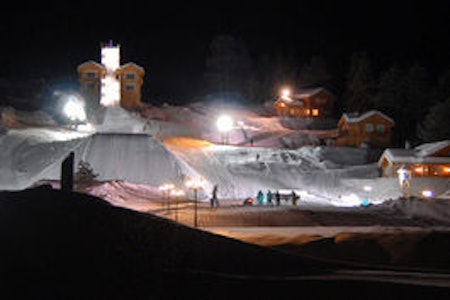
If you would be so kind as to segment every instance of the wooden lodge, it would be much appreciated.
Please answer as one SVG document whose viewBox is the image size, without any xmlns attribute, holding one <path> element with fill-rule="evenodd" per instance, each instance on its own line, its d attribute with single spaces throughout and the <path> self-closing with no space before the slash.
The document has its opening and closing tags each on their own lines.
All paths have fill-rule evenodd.
<svg viewBox="0 0 450 300">
<path fill-rule="evenodd" d="M 359 147 L 365 145 L 376 148 L 384 148 L 391 145 L 391 132 L 394 125 L 394 121 L 384 114 L 376 110 L 372 110 L 362 114 L 343 114 L 338 123 L 338 129 L 339 133 L 336 142 L 336 146 L 346 146 Z"/>
<path fill-rule="evenodd" d="M 387 148 L 378 160 L 378 166 L 381 170 L 382 177 L 398 177 L 397 171 L 401 168 L 410 170 L 413 177 L 450 177 L 450 140 L 446 140 L 442 141 L 423 144 L 412 149 Z"/>
<path fill-rule="evenodd" d="M 334 103 L 334 97 L 330 92 L 320 86 L 319 88 L 302 89 L 297 91 L 297 93 L 291 96 L 285 96 L 285 95 L 278 97 L 273 105 L 277 116 L 294 117 L 328 117 L 332 116 Z"/>
</svg>

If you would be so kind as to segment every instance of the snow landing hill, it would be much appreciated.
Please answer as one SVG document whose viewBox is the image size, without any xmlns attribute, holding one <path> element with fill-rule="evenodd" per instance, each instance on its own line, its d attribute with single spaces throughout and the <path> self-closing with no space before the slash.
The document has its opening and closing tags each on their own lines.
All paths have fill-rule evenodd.
<svg viewBox="0 0 450 300">
<path fill-rule="evenodd" d="M 223 201 L 239 201 L 250 196 L 255 196 L 258 191 L 279 190 L 286 193 L 294 189 L 301 194 L 302 200 L 318 206 L 359 206 L 364 199 L 376 204 L 401 196 L 396 178 L 380 178 L 376 162 L 367 160 L 367 149 L 359 148 L 317 146 L 317 141 L 311 130 L 292 130 L 282 126 L 278 118 L 267 116 L 256 110 L 245 107 L 208 105 L 204 103 L 196 103 L 189 106 L 174 106 L 148 107 L 140 113 L 127 111 L 119 107 L 102 108 L 92 121 L 95 129 L 91 131 L 77 131 L 53 126 L 22 126 L 8 129 L 0 138 L 1 149 L 0 158 L 0 190 L 17 190 L 27 188 L 42 180 L 58 180 L 60 176 L 60 164 L 72 150 L 75 155 L 75 168 L 80 161 L 88 162 L 96 173 L 98 181 L 120 181 L 136 187 L 146 187 L 148 193 L 161 197 L 158 187 L 163 183 L 171 182 L 183 189 L 186 177 L 203 179 L 199 195 L 201 201 L 207 201 L 214 184 L 219 184 L 219 198 Z M 436 195 L 444 195 L 449 189 L 449 179 L 424 179 L 414 182 L 412 192 L 416 194 L 425 187 L 434 191 Z M 234 118 L 234 128 L 227 134 L 227 145 L 221 143 L 223 137 L 214 124 L 218 116 L 225 113 Z M 372 191 L 365 191 L 364 186 L 370 186 Z M 187 189 L 188 197 L 192 196 Z"/>
</svg>

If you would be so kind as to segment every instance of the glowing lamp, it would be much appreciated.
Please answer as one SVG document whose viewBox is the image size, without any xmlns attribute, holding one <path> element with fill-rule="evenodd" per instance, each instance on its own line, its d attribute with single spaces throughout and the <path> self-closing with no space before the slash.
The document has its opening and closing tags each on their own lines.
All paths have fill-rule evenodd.
<svg viewBox="0 0 450 300">
<path fill-rule="evenodd" d="M 216 123 L 218 130 L 222 132 L 226 132 L 230 131 L 233 127 L 233 121 L 231 117 L 227 115 L 222 115 L 217 119 L 217 123 Z"/>
<path fill-rule="evenodd" d="M 63 111 L 66 115 L 71 121 L 85 121 L 86 119 L 86 114 L 84 108 L 84 103 L 80 100 L 74 96 L 69 96 L 67 101 L 65 105 L 64 106 Z"/>
<path fill-rule="evenodd" d="M 287 98 L 289 97 L 291 93 L 290 89 L 288 89 L 286 88 L 282 90 L 281 93 L 282 98 Z"/>
</svg>

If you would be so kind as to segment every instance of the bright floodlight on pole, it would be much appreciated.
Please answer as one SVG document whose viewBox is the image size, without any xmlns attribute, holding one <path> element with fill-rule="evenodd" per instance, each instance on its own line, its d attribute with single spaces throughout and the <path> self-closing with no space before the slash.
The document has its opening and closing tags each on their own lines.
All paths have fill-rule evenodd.
<svg viewBox="0 0 450 300">
<path fill-rule="evenodd" d="M 221 115 L 217 120 L 216 124 L 218 129 L 221 134 L 222 144 L 224 144 L 228 143 L 228 137 L 229 131 L 231 131 L 233 127 L 234 123 L 232 118 L 230 116 L 226 115 Z"/>
<path fill-rule="evenodd" d="M 73 123 L 83 122 L 86 121 L 86 114 L 83 101 L 77 97 L 73 95 L 69 95 L 63 108 L 63 111 L 68 118 Z"/>
</svg>

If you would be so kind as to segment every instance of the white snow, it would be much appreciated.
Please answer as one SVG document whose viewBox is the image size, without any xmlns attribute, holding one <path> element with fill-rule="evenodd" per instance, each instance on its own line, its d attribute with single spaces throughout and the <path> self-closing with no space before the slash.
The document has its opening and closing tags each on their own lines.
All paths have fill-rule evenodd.
<svg viewBox="0 0 450 300">
<path fill-rule="evenodd" d="M 139 210 L 148 208 L 145 199 L 163 197 L 157 186 L 169 181 L 186 191 L 187 197 L 193 198 L 192 190 L 188 190 L 184 184 L 186 178 L 204 179 L 198 195 L 201 201 L 208 201 L 213 185 L 217 183 L 219 187 L 218 196 L 222 203 L 240 203 L 247 197 L 255 197 L 259 189 L 264 192 L 279 190 L 285 193 L 295 190 L 301 193 L 301 202 L 305 205 L 331 208 L 359 206 L 365 201 L 377 205 L 387 205 L 389 199 L 398 199 L 401 195 L 396 178 L 380 178 L 376 162 L 368 163 L 366 159 L 367 150 L 362 148 L 329 147 L 310 144 L 310 139 L 305 139 L 305 130 L 294 131 L 283 127 L 277 118 L 265 116 L 255 109 L 196 103 L 190 106 L 166 106 L 155 108 L 155 115 L 164 115 L 164 118 L 145 118 L 117 107 L 109 107 L 98 116 L 99 124 L 93 124 L 96 132 L 81 132 L 55 127 L 29 127 L 10 130 L 0 137 L 0 190 L 17 190 L 29 187 L 41 180 L 57 180 L 60 176 L 60 164 L 72 150 L 75 155 L 75 168 L 80 160 L 87 161 L 98 175 L 97 180 L 107 182 L 90 189 L 92 194 L 99 195 L 113 203 Z M 412 215 L 422 215 L 448 221 L 449 201 L 437 201 L 432 200 L 391 205 L 393 210 L 406 210 Z M 411 194 L 419 195 L 422 188 L 432 190 L 436 196 L 449 194 L 450 179 L 428 179 L 413 179 Z M 221 134 L 216 127 L 216 119 L 223 111 L 234 119 L 234 127 L 228 134 L 229 145 L 220 144 Z M 303 145 L 290 148 L 285 145 Z"/>
</svg>

